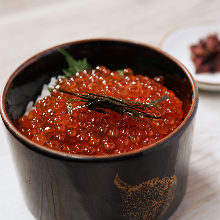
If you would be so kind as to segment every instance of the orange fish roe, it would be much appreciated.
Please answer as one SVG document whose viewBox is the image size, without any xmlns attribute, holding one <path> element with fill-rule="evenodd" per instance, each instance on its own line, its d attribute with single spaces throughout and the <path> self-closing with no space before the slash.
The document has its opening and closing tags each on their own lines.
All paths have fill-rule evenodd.
<svg viewBox="0 0 220 220">
<path fill-rule="evenodd" d="M 156 107 L 146 108 L 145 112 L 155 116 L 161 117 L 161 119 L 140 118 L 141 122 L 135 120 L 126 114 L 121 115 L 111 110 L 106 110 L 112 114 L 104 114 L 85 108 L 78 109 L 69 114 L 67 107 L 67 98 L 77 98 L 64 93 L 54 88 L 50 95 L 44 98 L 36 103 L 36 108 L 30 111 L 28 115 L 20 117 L 17 124 L 19 130 L 26 136 L 33 141 L 48 148 L 72 154 L 95 155 L 103 155 L 118 154 L 142 148 L 159 140 L 167 135 L 175 129 L 183 120 L 182 102 L 176 97 L 174 93 L 162 85 L 146 76 L 132 74 L 132 70 L 128 68 L 124 70 L 124 78 L 116 71 L 111 71 L 102 65 L 93 70 L 85 70 L 68 79 L 64 78 L 58 80 L 56 88 L 68 90 L 80 94 L 87 92 L 106 95 L 118 98 L 141 102 L 149 103 L 162 97 L 168 94 L 169 98 L 159 103 L 160 108 Z M 72 101 L 71 102 L 73 108 L 82 104 L 84 102 Z"/>
</svg>

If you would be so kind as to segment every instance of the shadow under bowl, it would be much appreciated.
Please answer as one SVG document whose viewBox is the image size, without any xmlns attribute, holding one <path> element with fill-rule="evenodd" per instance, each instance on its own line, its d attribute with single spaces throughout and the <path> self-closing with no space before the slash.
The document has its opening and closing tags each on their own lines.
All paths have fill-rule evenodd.
<svg viewBox="0 0 220 220">
<path fill-rule="evenodd" d="M 125 41 L 106 39 L 92 39 L 72 42 L 57 46 L 42 52 L 29 59 L 23 64 L 11 75 L 4 88 L 1 100 L 1 115 L 5 125 L 10 146 L 27 207 L 37 219 L 45 220 L 64 219 L 108 220 L 117 219 L 166 219 L 176 210 L 184 195 L 186 188 L 189 162 L 195 115 L 198 103 L 198 95 L 195 83 L 191 75 L 183 65 L 173 58 L 161 51 L 146 45 Z M 57 47 L 61 47 L 69 52 L 77 59 L 86 57 L 93 67 L 97 65 L 103 65 L 111 69 L 121 69 L 129 66 L 137 73 L 150 76 L 161 75 L 165 76 L 165 86 L 174 91 L 177 97 L 183 101 L 184 121 L 169 135 L 156 143 L 142 149 L 118 155 L 102 156 L 94 156 L 72 155 L 45 148 L 29 140 L 17 130 L 12 122 L 24 114 L 26 106 L 30 100 L 35 100 L 40 93 L 43 85 L 49 83 L 51 77 L 59 75 L 65 66 L 65 61 L 62 55 L 56 51 Z"/>
</svg>

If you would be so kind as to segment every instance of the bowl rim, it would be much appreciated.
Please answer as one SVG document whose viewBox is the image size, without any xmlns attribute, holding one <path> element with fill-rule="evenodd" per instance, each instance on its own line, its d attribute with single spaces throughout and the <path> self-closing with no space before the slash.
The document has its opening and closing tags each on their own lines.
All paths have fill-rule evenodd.
<svg viewBox="0 0 220 220">
<path fill-rule="evenodd" d="M 22 63 L 9 77 L 2 90 L 1 95 L 0 111 L 2 119 L 7 129 L 18 141 L 22 142 L 25 146 L 31 150 L 49 157 L 67 160 L 82 161 L 86 162 L 92 161 L 96 162 L 101 161 L 111 161 L 127 159 L 139 156 L 144 155 L 163 146 L 165 142 L 167 142 L 176 135 L 182 132 L 185 127 L 189 124 L 196 112 L 198 105 L 198 89 L 195 81 L 192 75 L 182 63 L 172 56 L 158 48 L 147 44 L 129 40 L 109 38 L 94 38 L 88 39 L 73 41 L 61 44 L 51 47 L 36 54 L 31 57 Z M 106 42 L 125 43 L 147 48 L 153 50 L 177 64 L 178 67 L 182 69 L 186 76 L 192 88 L 192 103 L 190 108 L 187 114 L 184 119 L 181 123 L 176 129 L 166 136 L 160 140 L 154 143 L 140 149 L 135 150 L 120 154 L 105 155 L 105 156 L 90 155 L 70 154 L 47 148 L 36 143 L 32 141 L 25 136 L 18 130 L 10 119 L 7 113 L 6 108 L 6 96 L 8 92 L 11 87 L 13 79 L 25 68 L 29 65 L 37 61 L 39 57 L 44 56 L 51 52 L 60 47 L 67 47 L 73 45 L 88 43 L 93 42 L 101 42 L 99 41 Z"/>
</svg>

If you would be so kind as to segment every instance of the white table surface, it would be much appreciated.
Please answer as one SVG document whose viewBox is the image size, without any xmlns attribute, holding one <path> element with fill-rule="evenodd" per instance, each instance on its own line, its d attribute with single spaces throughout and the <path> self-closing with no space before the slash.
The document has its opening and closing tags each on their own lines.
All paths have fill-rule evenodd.
<svg viewBox="0 0 220 220">
<path fill-rule="evenodd" d="M 88 38 L 101 37 L 122 38 L 151 44 L 155 46 L 159 45 L 160 40 L 170 31 L 180 25 L 194 22 L 215 21 L 220 22 L 220 2 L 217 0 L 187 0 L 183 1 L 177 0 L 113 0 L 109 1 L 93 0 L 74 0 L 35 9 L 30 9 L 24 12 L 0 17 L 0 86 L 2 87 L 4 83 L 14 69 L 29 57 L 42 50 L 55 45 L 69 41 Z M 212 93 L 200 91 L 200 100 L 193 144 L 193 150 L 190 164 L 188 189 L 185 197 L 179 208 L 171 218 L 173 220 L 216 220 L 220 219 L 220 93 Z M 3 124 L 1 120 L 0 125 L 1 130 L 0 135 L 1 144 L 0 151 L 0 219 L 19 220 L 32 220 L 33 218 L 25 206 L 22 197 L 11 157 L 3 130 Z"/>
</svg>

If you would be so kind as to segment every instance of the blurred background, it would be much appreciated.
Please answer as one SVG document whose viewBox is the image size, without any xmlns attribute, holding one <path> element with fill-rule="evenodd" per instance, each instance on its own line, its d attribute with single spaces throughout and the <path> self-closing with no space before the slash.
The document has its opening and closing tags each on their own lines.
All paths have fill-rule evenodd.
<svg viewBox="0 0 220 220">
<path fill-rule="evenodd" d="M 0 8 L 0 15 L 10 15 L 14 13 L 23 12 L 24 12 L 29 9 L 37 8 L 41 7 L 46 6 L 57 3 L 58 2 L 62 2 L 69 1 L 71 0 L 6 0 L 1 0 L 0 3 L 1 7 Z M 76 1 L 78 0 L 74 0 Z"/>
</svg>

